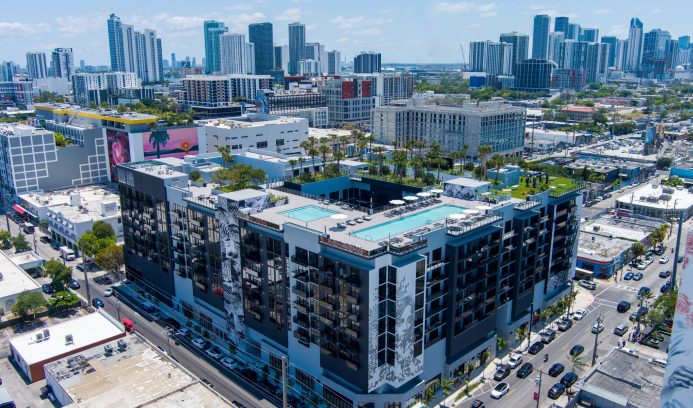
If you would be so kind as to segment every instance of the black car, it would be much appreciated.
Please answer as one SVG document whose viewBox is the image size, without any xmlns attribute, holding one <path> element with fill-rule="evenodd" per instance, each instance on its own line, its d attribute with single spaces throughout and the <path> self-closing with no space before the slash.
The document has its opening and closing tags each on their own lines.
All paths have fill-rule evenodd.
<svg viewBox="0 0 693 408">
<path fill-rule="evenodd" d="M 207 379 L 203 378 L 202 380 L 201 378 L 201 382 L 210 388 L 214 389 L 215 388 L 213 384 L 209 381 Z"/>
<path fill-rule="evenodd" d="M 42 286 L 42 290 L 44 294 L 50 295 L 50 294 L 54 293 L 54 290 L 51 284 L 43 284 Z"/>
<path fill-rule="evenodd" d="M 496 371 L 494 375 L 494 380 L 498 381 L 502 381 L 504 379 L 510 374 L 510 370 L 509 366 L 508 366 L 504 364 L 498 366 Z"/>
<path fill-rule="evenodd" d="M 669 278 L 667 277 L 671 276 L 671 272 L 668 270 L 664 270 L 659 273 L 659 277 L 662 278 Z"/>
<path fill-rule="evenodd" d="M 578 375 L 574 372 L 573 373 L 572 371 L 567 373 L 561 378 L 560 383 L 566 387 L 567 388 L 571 387 L 578 379 Z"/>
<path fill-rule="evenodd" d="M 581 344 L 576 344 L 576 345 L 572 347 L 569 353 L 572 356 L 581 354 L 584 350 L 584 346 L 580 345 Z"/>
<path fill-rule="evenodd" d="M 560 363 L 556 363 L 551 366 L 551 367 L 548 372 L 549 375 L 553 377 L 557 377 L 559 375 L 563 372 L 565 367 L 561 364 Z"/>
<path fill-rule="evenodd" d="M 517 378 L 524 378 L 526 377 L 533 372 L 533 366 L 531 363 L 527 362 L 520 367 L 516 373 Z"/>
<path fill-rule="evenodd" d="M 638 296 L 644 296 L 651 292 L 651 291 L 649 287 L 644 286 L 640 288 L 638 292 Z"/>
<path fill-rule="evenodd" d="M 484 401 L 478 400 L 480 399 L 475 399 L 472 403 L 471 408 L 484 408 L 485 406 L 483 402 Z"/>
<path fill-rule="evenodd" d="M 677 259 L 677 263 L 682 263 L 684 259 L 684 257 L 683 256 L 679 256 Z"/>
<path fill-rule="evenodd" d="M 551 389 L 549 389 L 548 394 L 549 398 L 556 399 L 557 399 L 561 396 L 562 396 L 565 391 L 566 387 L 562 384 L 558 383 L 553 385 Z"/>
<path fill-rule="evenodd" d="M 69 283 L 68 284 L 70 288 L 76 290 L 80 288 L 80 283 L 75 279 L 70 279 Z"/>
<path fill-rule="evenodd" d="M 164 321 L 166 324 L 176 330 L 180 329 L 181 325 L 177 320 L 172 317 L 167 317 Z"/>
<path fill-rule="evenodd" d="M 572 327 L 573 323 L 572 319 L 570 319 L 564 318 L 559 321 L 557 325 L 558 326 L 558 330 L 561 331 L 565 332 L 566 331 Z"/>
<path fill-rule="evenodd" d="M 667 291 L 671 288 L 671 281 L 667 281 L 660 289 L 660 292 L 663 293 Z"/>
<path fill-rule="evenodd" d="M 617 306 L 617 311 L 620 313 L 624 313 L 630 309 L 631 305 L 631 303 L 625 300 L 623 300 L 619 302 Z"/>
<path fill-rule="evenodd" d="M 102 308 L 104 307 L 104 303 L 98 298 L 94 298 L 93 300 L 92 298 L 92 305 L 97 308 Z"/>
<path fill-rule="evenodd" d="M 634 312 L 630 315 L 630 319 L 631 321 L 635 321 L 639 318 L 645 315 L 649 310 L 647 307 L 644 306 L 640 306 L 638 310 Z"/>
<path fill-rule="evenodd" d="M 540 341 L 534 343 L 529 347 L 528 351 L 529 353 L 535 355 L 539 353 L 544 347 L 544 343 L 543 343 Z"/>
<path fill-rule="evenodd" d="M 46 236 L 41 236 L 39 240 L 40 240 L 40 242 L 47 244 L 51 242 L 51 241 L 50 237 Z"/>
</svg>

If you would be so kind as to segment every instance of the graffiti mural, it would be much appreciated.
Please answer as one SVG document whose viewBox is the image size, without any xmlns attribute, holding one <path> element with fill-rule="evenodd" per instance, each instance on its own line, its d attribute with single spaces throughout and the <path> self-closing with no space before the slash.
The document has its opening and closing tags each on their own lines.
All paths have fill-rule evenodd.
<svg viewBox="0 0 693 408">
<path fill-rule="evenodd" d="M 141 135 L 142 139 L 143 151 L 145 160 L 170 157 L 182 158 L 188 155 L 199 153 L 198 127 L 188 127 L 186 128 L 172 128 L 168 129 L 164 128 L 142 133 Z"/>
<path fill-rule="evenodd" d="M 475 200 L 477 196 L 477 192 L 474 188 L 463 186 L 456 185 L 452 184 L 447 184 L 445 187 L 444 195 L 455 198 L 463 199 L 468 200 Z"/>
<path fill-rule="evenodd" d="M 106 130 L 107 139 L 109 160 L 109 165 L 112 181 L 117 183 L 118 179 L 115 169 L 118 164 L 129 163 L 131 160 L 128 134 L 126 132 L 113 130 Z"/>
</svg>

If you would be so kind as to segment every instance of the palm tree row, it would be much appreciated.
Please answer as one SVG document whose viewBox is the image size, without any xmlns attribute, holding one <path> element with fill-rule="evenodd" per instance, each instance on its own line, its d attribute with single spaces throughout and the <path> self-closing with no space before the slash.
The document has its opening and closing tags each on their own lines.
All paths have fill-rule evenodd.
<svg viewBox="0 0 693 408">
<path fill-rule="evenodd" d="M 350 135 L 345 135 L 329 134 L 327 138 L 323 138 L 319 139 L 313 136 L 301 142 L 300 146 L 308 157 L 310 157 L 312 170 L 308 171 L 303 170 L 304 156 L 297 159 L 290 159 L 289 163 L 292 169 L 291 173 L 293 178 L 295 167 L 299 165 L 299 175 L 302 180 L 311 180 L 316 178 L 315 173 L 321 172 L 327 177 L 332 177 L 337 176 L 341 173 L 340 168 L 340 161 L 347 157 L 347 149 L 349 145 L 355 145 L 357 150 L 357 155 L 363 159 L 367 146 L 372 145 L 373 140 L 373 136 L 366 136 L 363 132 L 353 129 Z M 316 169 L 315 160 L 319 155 L 322 160 L 322 166 Z M 331 160 L 334 164 L 328 164 Z"/>
</svg>

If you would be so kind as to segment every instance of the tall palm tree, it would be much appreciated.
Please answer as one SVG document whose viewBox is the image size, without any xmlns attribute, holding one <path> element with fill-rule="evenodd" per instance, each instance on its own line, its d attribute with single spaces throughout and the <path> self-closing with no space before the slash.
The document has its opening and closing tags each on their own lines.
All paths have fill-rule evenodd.
<svg viewBox="0 0 693 408">
<path fill-rule="evenodd" d="M 233 162 L 233 157 L 231 154 L 231 150 L 230 146 L 226 145 L 227 146 L 222 146 L 218 148 L 218 150 L 221 155 L 223 162 L 224 167 L 227 167 L 227 164 L 229 164 Z"/>
<path fill-rule="evenodd" d="M 587 366 L 582 357 L 583 356 L 577 355 L 573 355 L 571 356 L 570 357 L 570 362 L 573 368 L 572 372 L 573 371 L 577 373 L 578 371 Z"/>
<path fill-rule="evenodd" d="M 311 146 L 308 150 L 307 154 L 311 157 L 312 165 L 312 167 L 311 172 L 315 172 L 315 158 L 318 156 L 319 152 L 316 148 Z"/>
<path fill-rule="evenodd" d="M 323 162 L 323 166 L 326 166 L 327 162 L 327 156 L 330 152 L 331 149 L 327 145 L 323 143 L 318 148 L 320 154 L 321 154 Z"/>
<path fill-rule="evenodd" d="M 497 154 L 495 154 L 492 159 L 492 162 L 494 166 L 496 171 L 495 176 L 494 185 L 497 185 L 498 183 L 499 172 L 500 168 L 504 165 L 504 159 L 501 155 Z"/>
<path fill-rule="evenodd" d="M 468 156 L 469 145 L 467 144 L 463 144 L 461 153 L 463 162 L 462 165 L 466 164 L 466 160 Z"/>
<path fill-rule="evenodd" d="M 168 132 L 164 129 L 152 129 L 149 139 L 149 143 L 156 149 L 156 157 L 160 158 L 161 147 L 165 147 L 170 138 Z"/>
<path fill-rule="evenodd" d="M 358 151 L 359 149 L 360 160 L 363 161 L 364 159 L 365 148 L 367 147 L 368 143 L 367 139 L 363 134 L 362 132 L 359 132 L 359 136 L 356 143 L 357 145 Z"/>
<path fill-rule="evenodd" d="M 299 167 L 299 176 L 302 177 L 303 177 L 304 173 L 303 170 L 303 166 L 305 162 L 305 158 L 302 156 L 301 155 L 298 159 Z"/>
<path fill-rule="evenodd" d="M 350 136 L 346 135 L 343 135 L 339 137 L 340 144 L 339 142 L 339 150 L 343 152 L 346 157 L 347 148 L 347 144 L 348 145 L 350 140 Z"/>
<path fill-rule="evenodd" d="M 295 159 L 289 159 L 288 162 L 291 167 L 291 178 L 295 177 L 294 176 L 294 170 L 297 163 L 297 160 Z"/>
<path fill-rule="evenodd" d="M 486 179 L 487 163 L 488 158 L 488 154 L 492 152 L 493 150 L 494 149 L 490 146 L 486 145 L 478 147 L 478 152 L 481 158 L 482 175 L 482 179 Z"/>
</svg>

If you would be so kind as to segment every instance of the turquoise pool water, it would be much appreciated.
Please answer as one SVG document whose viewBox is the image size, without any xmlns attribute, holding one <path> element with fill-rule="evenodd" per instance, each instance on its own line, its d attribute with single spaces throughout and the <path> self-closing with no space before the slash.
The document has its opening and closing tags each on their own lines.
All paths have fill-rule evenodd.
<svg viewBox="0 0 693 408">
<path fill-rule="evenodd" d="M 307 205 L 305 206 L 281 212 L 279 213 L 287 217 L 297 219 L 301 221 L 308 222 L 327 217 L 338 213 L 334 211 L 313 205 Z"/>
<path fill-rule="evenodd" d="M 450 214 L 458 213 L 465 208 L 453 205 L 443 205 L 418 213 L 400 218 L 396 220 L 390 221 L 354 232 L 350 235 L 369 241 L 376 241 L 400 234 L 404 232 L 424 226 L 428 224 L 437 222 L 448 217 Z"/>
</svg>

